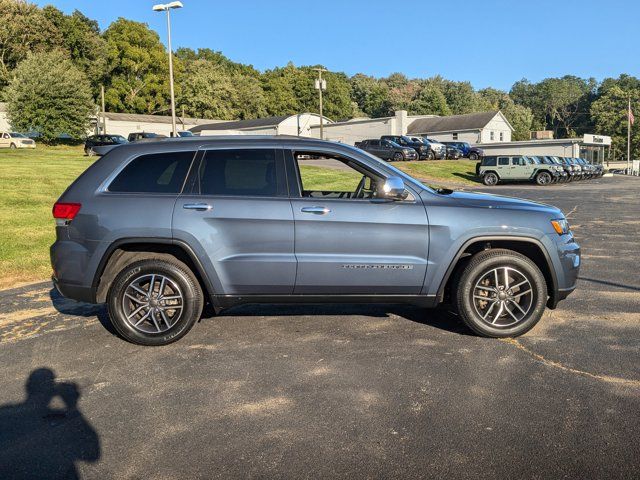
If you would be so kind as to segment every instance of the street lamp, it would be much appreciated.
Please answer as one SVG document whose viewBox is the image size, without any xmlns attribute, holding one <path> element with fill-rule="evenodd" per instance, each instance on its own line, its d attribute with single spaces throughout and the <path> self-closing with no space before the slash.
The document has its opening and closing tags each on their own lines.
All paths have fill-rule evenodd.
<svg viewBox="0 0 640 480">
<path fill-rule="evenodd" d="M 170 11 L 172 9 L 182 8 L 183 4 L 179 1 L 175 1 L 170 3 L 153 5 L 152 11 L 166 11 L 167 15 L 168 46 L 169 62 L 170 89 L 172 124 L 172 136 L 177 137 L 176 125 L 175 102 L 173 72 L 172 47 L 171 42 L 171 34 Z"/>
</svg>

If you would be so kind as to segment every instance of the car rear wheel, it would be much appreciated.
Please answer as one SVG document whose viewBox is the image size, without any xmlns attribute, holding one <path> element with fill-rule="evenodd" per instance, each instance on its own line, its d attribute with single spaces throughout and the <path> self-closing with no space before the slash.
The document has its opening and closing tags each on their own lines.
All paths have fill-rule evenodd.
<svg viewBox="0 0 640 480">
<path fill-rule="evenodd" d="M 472 152 L 471 154 L 470 152 L 469 159 L 472 160 L 477 160 L 478 158 L 478 154 L 474 152 Z"/>
<path fill-rule="evenodd" d="M 109 316 L 116 331 L 126 340 L 136 344 L 148 346 L 162 346 L 176 341 L 186 335 L 201 315 L 204 303 L 202 290 L 197 279 L 188 267 L 178 260 L 173 261 L 148 259 L 135 262 L 125 267 L 116 277 L 109 291 L 107 299 Z"/>
<path fill-rule="evenodd" d="M 435 153 L 433 151 L 429 151 L 428 156 L 427 154 L 427 159 L 430 160 L 435 160 Z"/>
<path fill-rule="evenodd" d="M 10 149 L 15 149 L 17 148 L 16 144 L 12 143 L 10 145 Z"/>
<path fill-rule="evenodd" d="M 550 184 L 552 182 L 552 178 L 550 174 L 547 172 L 541 172 L 536 175 L 535 180 L 537 184 L 541 186 Z"/>
<path fill-rule="evenodd" d="M 459 314 L 466 325 L 478 335 L 495 338 L 520 336 L 534 327 L 543 315 L 547 297 L 547 289 L 544 276 L 535 263 L 525 256 L 513 251 L 504 249 L 486 250 L 477 254 L 471 259 L 459 278 L 454 297 Z"/>
<path fill-rule="evenodd" d="M 404 160 L 404 157 L 402 153 L 398 152 L 396 152 L 395 154 L 394 152 L 393 159 L 395 161 L 400 161 Z"/>
<path fill-rule="evenodd" d="M 498 175 L 493 172 L 487 172 L 483 177 L 483 181 L 484 185 L 491 186 L 493 186 L 497 184 L 499 180 Z"/>
</svg>

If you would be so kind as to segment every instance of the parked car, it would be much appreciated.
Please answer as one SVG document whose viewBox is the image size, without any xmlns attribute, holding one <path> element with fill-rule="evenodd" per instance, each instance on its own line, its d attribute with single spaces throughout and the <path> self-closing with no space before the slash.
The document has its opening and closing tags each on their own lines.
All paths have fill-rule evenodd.
<svg viewBox="0 0 640 480">
<path fill-rule="evenodd" d="M 582 168 L 586 168 L 589 178 L 596 178 L 600 176 L 604 173 L 604 169 L 602 165 L 595 165 L 582 158 L 573 158 L 579 164 L 580 164 Z"/>
<path fill-rule="evenodd" d="M 446 159 L 446 146 L 438 141 L 431 139 L 423 135 L 422 140 L 425 144 L 429 145 L 434 155 L 432 159 Z"/>
<path fill-rule="evenodd" d="M 151 139 L 168 138 L 164 135 L 158 134 L 151 132 L 134 132 L 136 133 L 131 133 L 129 134 L 127 139 L 129 142 L 133 142 L 145 139 Z"/>
<path fill-rule="evenodd" d="M 462 153 L 462 157 L 468 158 L 472 160 L 476 160 L 484 156 L 484 152 L 480 147 L 471 146 L 468 142 L 456 141 L 443 141 L 442 143 L 446 145 L 450 145 L 455 147 L 459 149 Z"/>
<path fill-rule="evenodd" d="M 558 164 L 553 161 L 548 157 L 544 156 L 529 156 L 535 163 L 539 164 L 548 165 L 549 169 L 557 171 L 559 175 L 555 177 L 555 181 L 564 183 L 568 181 L 569 175 L 562 166 Z"/>
<path fill-rule="evenodd" d="M 563 171 L 567 174 L 565 182 L 570 182 L 574 180 L 578 175 L 577 170 L 571 165 L 566 163 L 559 158 L 561 157 L 553 156 L 548 156 L 544 157 L 553 163 L 562 167 Z"/>
<path fill-rule="evenodd" d="M 474 193 L 432 189 L 361 149 L 333 142 L 285 137 L 240 137 L 219 139 L 202 138 L 128 144 L 115 148 L 92 164 L 62 195 L 53 207 L 57 239 L 50 249 L 54 284 L 63 296 L 88 303 L 108 303 L 107 312 L 116 331 L 126 340 L 143 345 L 164 345 L 182 338 L 199 319 L 206 302 L 216 311 L 245 303 L 356 302 L 410 303 L 429 308 L 450 300 L 467 326 L 477 334 L 489 337 L 511 337 L 523 334 L 536 324 L 547 308 L 553 308 L 575 289 L 582 256 L 563 213 L 555 207 L 513 198 Z M 341 163 L 342 169 L 331 169 L 331 179 L 321 184 L 315 171 L 299 167 L 307 159 L 320 157 Z M 335 175 L 342 179 L 336 188 Z"/>
<path fill-rule="evenodd" d="M 84 148 L 85 154 L 90 156 L 98 154 L 95 149 L 96 147 L 107 146 L 113 146 L 120 145 L 128 143 L 127 139 L 120 135 L 100 134 L 87 137 Z"/>
<path fill-rule="evenodd" d="M 587 176 L 586 169 L 583 169 L 580 164 L 570 157 L 559 157 L 559 159 L 567 165 L 571 166 L 574 172 L 574 179 L 581 180 L 585 179 Z"/>
<path fill-rule="evenodd" d="M 8 148 L 12 149 L 23 148 L 35 148 L 35 141 L 29 138 L 22 133 L 14 132 L 8 132 L 0 132 L 0 148 Z"/>
<path fill-rule="evenodd" d="M 388 140 L 383 140 L 371 139 L 360 142 L 356 142 L 355 146 L 384 160 L 389 161 L 403 161 L 418 160 L 418 154 L 414 148 L 410 147 L 403 147 L 392 141 Z"/>
<path fill-rule="evenodd" d="M 384 135 L 380 137 L 381 140 L 385 140 L 393 142 L 402 147 L 407 148 L 411 148 L 415 150 L 418 155 L 419 160 L 431 159 L 431 147 L 419 140 L 413 140 L 412 138 L 405 136 L 388 135 Z"/>
<path fill-rule="evenodd" d="M 462 157 L 462 153 L 457 147 L 450 145 L 445 145 L 446 151 L 446 158 L 448 159 L 452 159 L 456 160 Z"/>
<path fill-rule="evenodd" d="M 552 168 L 552 166 L 536 163 L 533 159 L 522 156 L 486 156 L 479 163 L 477 170 L 479 176 L 484 184 L 488 186 L 492 186 L 504 181 L 534 181 L 539 185 L 546 185 L 554 182 L 561 176 L 560 172 L 562 168 Z"/>
</svg>

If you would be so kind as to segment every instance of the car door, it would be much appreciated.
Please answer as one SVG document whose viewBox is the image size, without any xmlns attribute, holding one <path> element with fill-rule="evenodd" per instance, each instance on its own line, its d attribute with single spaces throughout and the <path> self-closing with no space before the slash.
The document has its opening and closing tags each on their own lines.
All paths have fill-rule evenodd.
<svg viewBox="0 0 640 480">
<path fill-rule="evenodd" d="M 295 228 L 295 253 L 298 264 L 294 293 L 321 295 L 419 294 L 423 286 L 427 267 L 429 239 L 428 222 L 425 209 L 416 192 L 411 192 L 406 201 L 388 201 L 372 198 L 352 198 L 354 186 L 359 185 L 363 175 L 368 182 L 384 180 L 356 159 L 334 154 L 326 150 L 315 150 L 312 155 L 336 162 L 322 176 L 306 168 L 300 152 L 284 151 L 290 166 L 290 188 Z M 376 187 L 370 182 L 369 192 Z"/>
<path fill-rule="evenodd" d="M 496 170 L 498 174 L 501 179 L 511 179 L 511 165 L 509 157 L 498 157 L 497 160 Z"/>
<path fill-rule="evenodd" d="M 173 218 L 173 236 L 195 247 L 198 255 L 207 265 L 217 295 L 249 295 L 292 294 L 297 264 L 294 255 L 294 231 L 293 216 L 287 191 L 282 150 L 273 148 L 214 148 L 201 151 L 198 164 L 192 171 L 187 192 L 179 197 L 175 206 Z"/>
</svg>

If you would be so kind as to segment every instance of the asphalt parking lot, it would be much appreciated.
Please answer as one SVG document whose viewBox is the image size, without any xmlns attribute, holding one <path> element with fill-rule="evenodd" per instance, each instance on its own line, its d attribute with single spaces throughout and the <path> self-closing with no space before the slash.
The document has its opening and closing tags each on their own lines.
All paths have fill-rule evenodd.
<svg viewBox="0 0 640 480">
<path fill-rule="evenodd" d="M 201 321 L 183 341 L 165 348 L 142 348 L 124 342 L 112 334 L 103 308 L 61 299 L 46 282 L 0 293 L 0 360 L 4 377 L 0 394 L 0 479 L 17 466 L 30 478 L 54 478 L 76 472 L 84 478 L 273 477 L 287 478 L 352 477 L 400 478 L 429 477 L 478 478 L 639 478 L 640 464 L 640 179 L 616 177 L 542 188 L 533 186 L 498 186 L 484 191 L 533 199 L 561 207 L 568 216 L 585 255 L 578 290 L 554 311 L 548 311 L 535 329 L 517 340 L 491 340 L 472 336 L 447 309 L 430 310 L 392 306 L 244 306 Z"/>
</svg>

